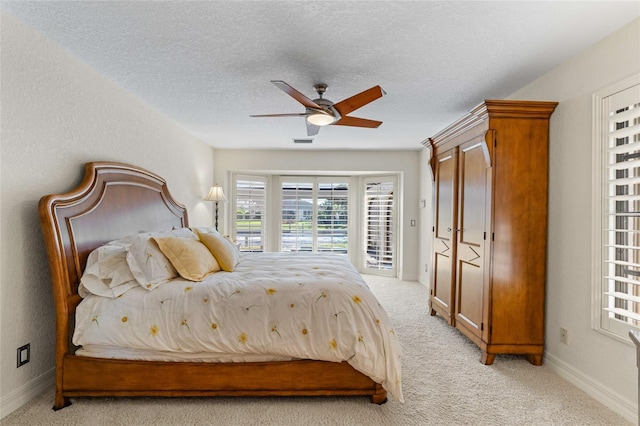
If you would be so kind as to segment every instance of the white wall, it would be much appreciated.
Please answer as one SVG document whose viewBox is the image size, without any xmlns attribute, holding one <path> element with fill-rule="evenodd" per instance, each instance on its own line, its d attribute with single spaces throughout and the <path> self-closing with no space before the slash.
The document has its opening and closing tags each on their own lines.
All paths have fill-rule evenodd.
<svg viewBox="0 0 640 426">
<path fill-rule="evenodd" d="M 418 281 L 425 286 L 430 286 L 430 280 L 433 254 L 432 250 L 433 232 L 433 187 L 434 177 L 429 164 L 431 156 L 431 149 L 425 148 L 420 151 L 420 201 L 424 200 L 424 204 L 420 204 L 420 228 L 419 255 L 419 276 Z"/>
<path fill-rule="evenodd" d="M 329 171 L 340 173 L 371 171 L 388 172 L 402 172 L 402 214 L 403 234 L 401 274 L 405 280 L 418 280 L 418 249 L 419 189 L 420 185 L 419 168 L 420 156 L 419 151 L 322 151 L 280 150 L 270 151 L 216 150 L 214 166 L 216 181 L 225 183 L 225 189 L 228 193 L 228 175 L 230 171 L 243 172 L 259 171 L 280 172 L 298 172 Z M 416 220 L 416 227 L 410 227 L 411 220 Z M 224 208 L 229 208 L 227 203 Z"/>
<path fill-rule="evenodd" d="M 635 349 L 601 334 L 591 328 L 591 298 L 592 278 L 591 273 L 592 195 L 592 94 L 598 90 L 640 71 L 640 18 L 632 22 L 580 54 L 510 96 L 511 99 L 558 101 L 559 105 L 551 117 L 550 132 L 549 211 L 546 311 L 546 326 L 545 363 L 572 382 L 622 415 L 633 421 L 637 418 L 637 374 Z M 568 328 L 569 344 L 560 343 L 560 327 Z M 422 181 L 424 185 L 430 185 L 431 174 L 423 171 Z M 432 237 L 430 229 L 424 229 L 420 237 L 429 241 Z M 422 155 L 427 159 L 429 150 L 425 148 Z"/>
<path fill-rule="evenodd" d="M 187 206 L 192 225 L 212 226 L 212 206 L 201 201 L 213 181 L 213 149 L 152 108 L 114 84 L 5 12 L 0 12 L 1 40 L 0 50 L 1 82 L 0 233 L 0 333 L 1 418 L 18 407 L 43 388 L 51 389 L 51 371 L 54 367 L 54 310 L 47 260 L 37 212 L 37 202 L 42 195 L 70 190 L 81 181 L 84 162 L 100 160 L 117 161 L 139 165 L 167 179 L 172 195 Z M 31 343 L 31 362 L 16 369 L 16 348 Z"/>
<path fill-rule="evenodd" d="M 592 196 L 592 93 L 640 72 L 640 18 L 632 22 L 590 48 L 512 95 L 513 99 L 554 100 L 560 103 L 551 118 L 550 141 L 549 237 L 546 318 L 546 356 L 560 368 L 570 365 L 578 377 L 583 376 L 620 397 L 622 408 L 637 407 L 637 372 L 634 348 L 602 335 L 591 328 L 591 293 L 592 283 L 591 268 L 587 267 L 591 262 Z M 569 344 L 560 343 L 559 332 L 560 327 L 568 328 Z"/>
</svg>

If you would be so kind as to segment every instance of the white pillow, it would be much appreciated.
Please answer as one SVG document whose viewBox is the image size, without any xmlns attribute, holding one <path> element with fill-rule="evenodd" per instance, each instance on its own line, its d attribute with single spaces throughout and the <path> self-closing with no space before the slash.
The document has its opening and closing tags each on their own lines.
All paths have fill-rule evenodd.
<svg viewBox="0 0 640 426">
<path fill-rule="evenodd" d="M 139 285 L 148 290 L 152 290 L 159 285 L 168 281 L 178 276 L 178 273 L 169 260 L 162 252 L 159 248 L 156 242 L 151 239 L 154 237 L 179 237 L 197 239 L 194 233 L 187 228 L 183 228 L 170 231 L 145 233 L 136 236 L 130 246 L 127 254 L 126 259 L 132 273 Z"/>
<path fill-rule="evenodd" d="M 126 259 L 127 249 L 128 245 L 115 243 L 111 243 L 100 247 L 91 252 L 87 260 L 87 264 L 80 283 L 78 290 L 79 295 L 84 298 L 91 294 L 111 298 L 115 298 L 123 294 L 130 289 L 139 285 L 135 279 L 127 263 Z"/>
</svg>

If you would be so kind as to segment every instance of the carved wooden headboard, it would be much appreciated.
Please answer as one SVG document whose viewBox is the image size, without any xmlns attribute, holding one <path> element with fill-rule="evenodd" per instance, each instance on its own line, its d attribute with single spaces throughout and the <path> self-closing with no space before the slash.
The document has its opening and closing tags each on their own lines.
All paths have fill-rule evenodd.
<svg viewBox="0 0 640 426">
<path fill-rule="evenodd" d="M 168 190 L 164 179 L 142 168 L 121 163 L 107 162 L 93 162 L 85 164 L 85 175 L 79 186 L 67 193 L 42 196 L 39 205 L 39 214 L 51 271 L 51 277 L 58 321 L 73 314 L 80 299 L 77 293 L 78 284 L 90 252 L 105 243 L 125 236 L 148 231 L 169 230 L 175 227 L 187 227 L 188 223 L 186 208 L 174 200 Z"/>
</svg>

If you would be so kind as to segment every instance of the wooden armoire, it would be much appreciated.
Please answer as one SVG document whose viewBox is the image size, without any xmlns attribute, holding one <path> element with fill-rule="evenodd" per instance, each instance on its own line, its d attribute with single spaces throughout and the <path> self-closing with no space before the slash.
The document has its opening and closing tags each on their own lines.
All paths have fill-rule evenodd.
<svg viewBox="0 0 640 426">
<path fill-rule="evenodd" d="M 548 151 L 549 119 L 557 104 L 553 102 L 486 100 L 465 116 L 423 143 L 431 147 L 432 155 L 430 163 L 434 179 L 433 251 L 430 301 L 431 315 L 439 314 L 481 348 L 483 364 L 492 364 L 496 354 L 525 354 L 532 364 L 541 366 L 544 346 L 544 321 L 546 266 L 548 188 Z"/>
</svg>

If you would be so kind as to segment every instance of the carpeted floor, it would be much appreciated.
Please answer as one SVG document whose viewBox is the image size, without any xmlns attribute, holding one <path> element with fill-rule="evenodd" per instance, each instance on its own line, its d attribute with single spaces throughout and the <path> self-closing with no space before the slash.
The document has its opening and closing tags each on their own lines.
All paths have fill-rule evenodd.
<svg viewBox="0 0 640 426">
<path fill-rule="evenodd" d="M 534 367 L 521 356 L 497 356 L 493 366 L 485 366 L 479 362 L 481 354 L 478 348 L 440 318 L 428 316 L 428 289 L 418 283 L 365 275 L 367 281 L 391 317 L 403 347 L 403 389 L 406 403 L 391 401 L 381 406 L 372 405 L 365 397 L 335 398 L 97 398 L 74 399 L 71 406 L 56 412 L 52 411 L 53 389 L 30 402 L 2 420 L 1 425 L 302 425 L 308 426 L 325 425 L 585 425 L 629 425 L 627 421 L 567 382 L 546 366 Z"/>
</svg>

